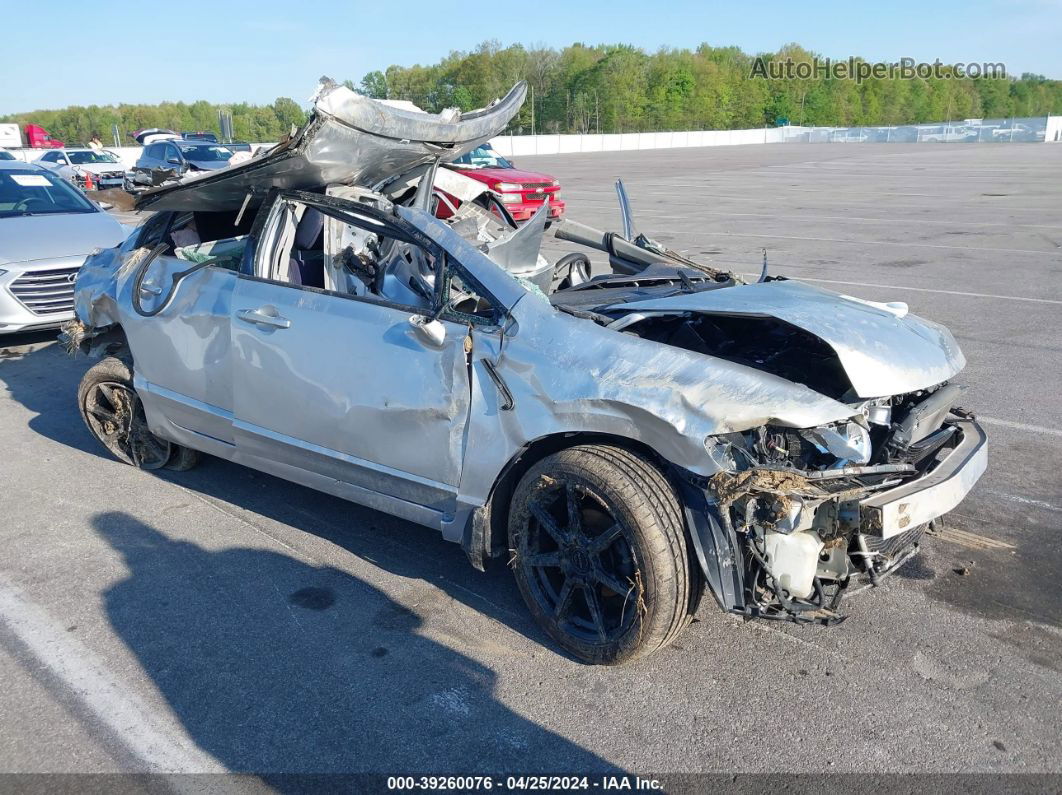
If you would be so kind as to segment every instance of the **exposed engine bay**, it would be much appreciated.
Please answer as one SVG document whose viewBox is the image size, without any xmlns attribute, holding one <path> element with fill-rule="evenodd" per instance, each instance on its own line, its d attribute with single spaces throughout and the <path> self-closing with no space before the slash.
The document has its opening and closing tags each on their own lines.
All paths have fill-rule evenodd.
<svg viewBox="0 0 1062 795">
<path fill-rule="evenodd" d="M 831 624 L 845 619 L 838 610 L 842 597 L 854 581 L 871 587 L 914 555 L 923 534 L 939 515 L 919 524 L 906 515 L 887 528 L 869 505 L 872 496 L 930 476 L 965 441 L 966 448 L 984 448 L 983 432 L 972 423 L 972 414 L 956 405 L 963 389 L 945 381 L 906 393 L 870 397 L 834 345 L 789 315 L 762 312 L 760 307 L 722 304 L 716 312 L 711 298 L 702 302 L 703 309 L 684 311 L 679 296 L 747 290 L 735 276 L 695 264 L 634 232 L 629 200 L 622 182 L 616 184 L 626 237 L 579 228 L 574 238 L 609 253 L 612 264 L 630 275 L 601 277 L 552 296 L 555 306 L 585 312 L 609 329 L 749 367 L 807 387 L 853 408 L 853 420 L 812 428 L 794 428 L 770 424 L 705 440 L 706 449 L 721 471 L 706 480 L 709 508 L 720 535 L 733 537 L 740 552 L 741 612 L 749 616 Z M 899 322 L 907 316 L 906 305 L 847 300 L 881 310 Z M 787 281 L 768 274 L 765 262 L 758 285 Z M 642 251 L 657 255 L 653 265 L 640 264 Z M 960 353 L 944 367 L 962 368 Z M 665 307 L 655 299 L 671 299 L 675 309 Z M 602 288 L 607 284 L 620 292 L 620 297 Z"/>
</svg>

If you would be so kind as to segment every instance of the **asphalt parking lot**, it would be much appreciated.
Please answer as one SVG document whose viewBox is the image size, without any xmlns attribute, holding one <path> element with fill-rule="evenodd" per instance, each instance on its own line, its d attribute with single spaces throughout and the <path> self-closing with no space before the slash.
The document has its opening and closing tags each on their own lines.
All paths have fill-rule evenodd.
<svg viewBox="0 0 1062 795">
<path fill-rule="evenodd" d="M 755 146 L 529 158 L 519 164 L 560 178 L 569 216 L 595 226 L 619 227 L 613 179 L 624 177 L 639 230 L 696 259 L 754 274 L 767 248 L 771 270 L 870 300 L 905 300 L 914 312 L 949 325 L 967 356 L 965 404 L 982 416 L 991 439 L 989 471 L 943 531 L 925 541 L 924 552 L 879 588 L 846 601 L 850 620 L 832 629 L 746 622 L 720 613 L 707 597 L 694 624 L 670 648 L 642 662 L 615 669 L 583 666 L 559 654 L 534 626 L 504 565 L 482 574 L 432 531 L 215 459 L 187 473 L 144 473 L 109 459 L 81 423 L 73 398 L 88 361 L 66 357 L 46 333 L 0 339 L 0 516 L 0 768 L 4 771 L 190 771 L 438 773 L 623 771 L 640 774 L 715 771 L 1062 772 L 1062 584 L 1062 147 L 1046 145 L 863 145 Z"/>
</svg>

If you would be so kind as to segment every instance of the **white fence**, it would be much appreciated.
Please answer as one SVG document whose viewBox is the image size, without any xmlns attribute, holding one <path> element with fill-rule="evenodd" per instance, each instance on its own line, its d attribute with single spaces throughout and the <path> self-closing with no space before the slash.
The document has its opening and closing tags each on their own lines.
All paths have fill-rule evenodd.
<svg viewBox="0 0 1062 795">
<path fill-rule="evenodd" d="M 1049 116 L 1047 119 L 1047 124 L 1045 138 L 1045 142 L 1062 142 L 1062 116 Z"/>
<path fill-rule="evenodd" d="M 779 143 L 785 140 L 787 130 L 803 130 L 804 128 L 793 127 L 722 131 L 701 131 L 611 134 L 500 136 L 491 141 L 491 145 L 502 155 L 516 157 L 572 153 L 622 151 L 650 149 Z M 109 151 L 115 153 L 127 168 L 132 168 L 142 151 L 140 146 L 128 147 L 104 147 Z M 34 161 L 47 151 L 38 149 L 11 150 L 23 160 Z M 255 144 L 255 148 L 272 144 Z"/>
<path fill-rule="evenodd" d="M 779 143 L 784 142 L 787 129 L 800 130 L 804 128 L 763 128 L 725 131 L 695 131 L 570 135 L 566 134 L 523 136 L 501 136 L 491 141 L 492 146 L 501 154 L 514 157 L 592 152 L 629 151 L 652 149 Z"/>
<path fill-rule="evenodd" d="M 506 134 L 493 139 L 490 144 L 503 156 L 519 157 L 576 153 L 585 153 L 796 142 L 897 142 L 905 139 L 886 131 L 917 130 L 918 134 L 912 139 L 924 142 L 937 141 L 978 140 L 978 136 L 969 134 L 974 125 L 970 123 L 948 123 L 939 125 L 919 125 L 908 128 L 821 128 L 795 126 L 736 130 L 572 135 L 568 134 L 511 136 Z M 1036 118 L 1035 141 L 1062 142 L 1062 115 Z M 1016 139 L 1012 132 L 1014 121 L 1002 120 L 1012 126 L 995 128 L 1005 134 L 992 136 L 988 123 L 977 122 L 981 140 L 1031 140 L 1024 136 Z M 118 156 L 126 168 L 132 168 L 143 148 L 135 147 L 105 147 Z M 48 150 L 39 149 L 9 149 L 16 157 L 29 162 L 37 159 Z M 255 149 L 273 144 L 254 144 Z"/>
</svg>

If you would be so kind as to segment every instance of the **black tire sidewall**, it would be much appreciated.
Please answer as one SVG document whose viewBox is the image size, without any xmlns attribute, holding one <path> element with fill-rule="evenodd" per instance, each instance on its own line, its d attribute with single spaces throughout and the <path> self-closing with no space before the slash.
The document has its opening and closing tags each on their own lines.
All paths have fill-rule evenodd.
<svg viewBox="0 0 1062 795">
<path fill-rule="evenodd" d="M 118 383 L 130 389 L 133 389 L 133 378 L 131 369 L 125 361 L 113 356 L 109 356 L 102 359 L 91 367 L 82 378 L 78 387 L 77 398 L 78 410 L 87 429 L 92 436 L 112 457 L 116 455 L 99 437 L 89 417 L 86 404 L 89 392 L 102 383 Z M 131 461 L 122 461 L 128 464 L 133 465 Z"/>
<path fill-rule="evenodd" d="M 669 555 L 659 554 L 661 535 L 670 532 L 684 533 L 684 528 L 666 528 L 648 511 L 634 503 L 640 486 L 632 483 L 619 469 L 585 448 L 572 448 L 550 456 L 532 466 L 519 483 L 511 502 L 509 520 L 509 542 L 516 555 L 520 555 L 520 538 L 529 523 L 528 498 L 539 485 L 543 476 L 581 485 L 601 499 L 612 512 L 614 519 L 622 524 L 640 570 L 642 588 L 640 613 L 629 630 L 616 640 L 598 644 L 586 642 L 567 633 L 540 604 L 518 558 L 513 566 L 519 589 L 537 623 L 560 646 L 582 660 L 596 664 L 617 664 L 645 655 L 667 642 L 675 611 L 686 609 L 676 588 L 675 560 Z"/>
<path fill-rule="evenodd" d="M 109 455 L 117 457 L 114 452 L 99 438 L 88 416 L 86 401 L 90 391 L 101 383 L 117 383 L 135 391 L 132 368 L 128 362 L 116 356 L 107 356 L 91 367 L 85 374 L 79 384 L 77 396 L 78 409 L 83 421 L 91 434 L 107 451 Z M 169 459 L 163 467 L 181 471 L 189 469 L 199 461 L 198 452 L 167 440 L 171 450 Z M 124 463 L 135 466 L 131 461 L 125 461 L 119 458 Z"/>
</svg>

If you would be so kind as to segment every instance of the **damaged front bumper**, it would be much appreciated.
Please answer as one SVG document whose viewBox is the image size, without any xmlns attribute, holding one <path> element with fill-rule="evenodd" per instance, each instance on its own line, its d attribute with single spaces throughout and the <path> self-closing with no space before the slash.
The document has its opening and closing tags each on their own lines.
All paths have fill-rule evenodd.
<svg viewBox="0 0 1062 795">
<path fill-rule="evenodd" d="M 687 478 L 683 490 L 694 547 L 708 582 L 722 609 L 751 617 L 832 624 L 844 619 L 838 611 L 842 595 L 856 580 L 875 584 L 914 554 L 925 528 L 956 507 L 971 490 L 987 467 L 987 437 L 973 417 L 952 416 L 944 426 L 952 429 L 950 441 L 915 473 L 893 474 L 894 465 L 855 467 L 834 472 L 827 477 L 793 469 L 756 467 L 739 472 L 721 472 L 709 479 Z"/>
<path fill-rule="evenodd" d="M 883 538 L 889 538 L 938 518 L 954 509 L 972 489 L 987 467 L 987 435 L 975 420 L 964 420 L 952 423 L 961 435 L 961 439 L 933 469 L 920 477 L 886 491 L 876 493 L 860 502 L 861 528 L 864 533 Z"/>
</svg>

